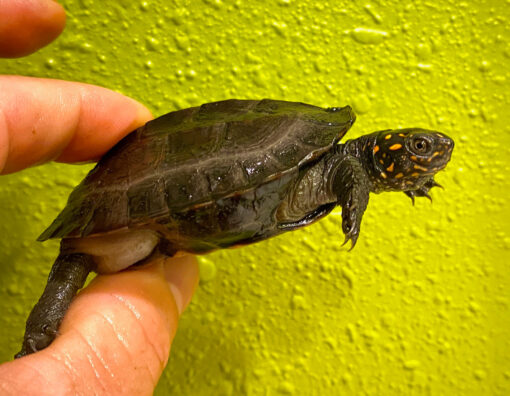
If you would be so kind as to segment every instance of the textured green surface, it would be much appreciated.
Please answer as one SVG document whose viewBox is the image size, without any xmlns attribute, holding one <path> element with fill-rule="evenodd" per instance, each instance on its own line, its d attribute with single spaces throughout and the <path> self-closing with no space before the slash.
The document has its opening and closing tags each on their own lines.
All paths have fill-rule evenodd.
<svg viewBox="0 0 510 396">
<path fill-rule="evenodd" d="M 342 240 L 339 212 L 308 228 L 250 247 L 212 254 L 201 260 L 202 284 L 182 322 L 168 367 L 155 394 L 212 395 L 336 395 L 510 395 L 510 211 L 509 206 L 510 126 L 510 3 L 506 1 L 284 1 L 133 1 L 65 0 L 69 23 L 62 37 L 39 53 L 21 60 L 0 61 L 0 72 L 84 81 L 116 89 L 146 103 L 156 115 L 179 108 L 227 98 L 276 98 L 302 101 L 324 106 L 353 105 L 359 115 L 349 137 L 384 128 L 419 126 L 441 130 L 457 140 L 451 165 L 436 178 L 447 189 L 433 191 L 434 204 L 420 199 L 414 208 L 402 192 L 371 197 L 358 246 L 350 253 L 339 247 Z M 50 165 L 0 178 L 0 264 L 1 359 L 9 359 L 18 348 L 27 312 L 38 297 L 56 252 L 57 243 L 38 244 L 35 239 L 63 205 L 69 192 L 91 166 Z"/>
</svg>

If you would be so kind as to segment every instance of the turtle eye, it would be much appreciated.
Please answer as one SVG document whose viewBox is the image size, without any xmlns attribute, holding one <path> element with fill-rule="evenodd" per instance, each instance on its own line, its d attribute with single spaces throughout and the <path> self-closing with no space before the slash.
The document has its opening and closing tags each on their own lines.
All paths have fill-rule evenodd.
<svg viewBox="0 0 510 396">
<path fill-rule="evenodd" d="M 415 138 L 414 138 L 411 145 L 413 150 L 414 151 L 418 154 L 424 154 L 428 152 L 430 147 L 430 146 L 429 142 L 425 139 L 421 137 L 417 137 Z"/>
</svg>

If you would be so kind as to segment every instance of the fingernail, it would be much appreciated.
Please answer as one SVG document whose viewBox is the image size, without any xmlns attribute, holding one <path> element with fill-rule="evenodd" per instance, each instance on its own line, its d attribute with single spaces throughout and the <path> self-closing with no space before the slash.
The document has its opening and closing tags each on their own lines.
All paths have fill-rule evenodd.
<svg viewBox="0 0 510 396">
<path fill-rule="evenodd" d="M 132 125 L 134 127 L 133 129 L 145 124 L 147 122 L 153 119 L 154 118 L 152 114 L 149 109 L 142 104 L 131 98 L 130 98 L 135 104 L 137 113 Z"/>
<path fill-rule="evenodd" d="M 190 255 L 180 257 L 167 259 L 165 262 L 164 267 L 165 278 L 169 284 L 171 291 L 173 295 L 180 315 L 187 307 L 191 300 L 199 280 L 199 274 L 198 263 L 195 257 Z"/>
</svg>

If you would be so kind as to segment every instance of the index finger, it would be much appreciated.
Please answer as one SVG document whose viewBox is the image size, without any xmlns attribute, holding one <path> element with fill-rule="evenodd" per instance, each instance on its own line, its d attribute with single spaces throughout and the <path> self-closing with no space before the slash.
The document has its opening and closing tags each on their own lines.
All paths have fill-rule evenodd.
<svg viewBox="0 0 510 396">
<path fill-rule="evenodd" d="M 100 87 L 82 83 L 17 76 L 0 76 L 0 173 L 11 173 L 30 166 L 53 160 L 68 162 L 78 162 L 98 159 L 102 155 L 118 141 L 127 134 L 152 118 L 150 111 L 144 106 L 132 99 L 110 90 Z"/>
<path fill-rule="evenodd" d="M 18 57 L 30 54 L 54 40 L 64 29 L 66 18 L 64 8 L 52 0 L 0 0 L 0 57 Z"/>
</svg>

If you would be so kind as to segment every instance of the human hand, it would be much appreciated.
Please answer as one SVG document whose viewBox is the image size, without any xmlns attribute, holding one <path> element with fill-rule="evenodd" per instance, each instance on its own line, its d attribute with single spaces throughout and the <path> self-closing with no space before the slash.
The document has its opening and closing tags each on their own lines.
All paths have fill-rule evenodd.
<svg viewBox="0 0 510 396">
<path fill-rule="evenodd" d="M 0 365 L 0 394 L 151 394 L 167 361 L 172 340 L 176 330 L 179 315 L 190 301 L 198 280 L 198 267 L 195 258 L 188 256 L 176 259 L 158 260 L 149 266 L 133 271 L 98 276 L 75 298 L 62 323 L 57 339 L 43 351 Z M 79 83 L 14 76 L 0 76 L 0 173 L 9 173 L 51 160 L 74 162 L 92 160 L 99 157 L 125 135 L 151 118 L 150 112 L 142 105 L 117 93 L 98 87 Z M 65 18 L 63 9 L 51 0 L 0 0 L 0 56 L 20 56 L 34 51 L 50 41 L 63 29 Z"/>
</svg>

